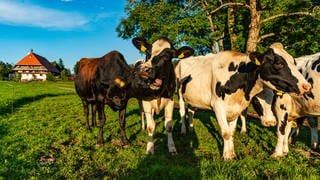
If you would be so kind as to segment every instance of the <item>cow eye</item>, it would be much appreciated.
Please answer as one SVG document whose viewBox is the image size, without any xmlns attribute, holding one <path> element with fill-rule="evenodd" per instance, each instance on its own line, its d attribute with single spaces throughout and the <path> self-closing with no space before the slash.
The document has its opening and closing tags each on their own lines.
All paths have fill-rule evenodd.
<svg viewBox="0 0 320 180">
<path fill-rule="evenodd" d="M 274 66 L 275 69 L 278 70 L 282 69 L 284 67 L 284 63 L 280 61 L 276 61 L 273 66 Z"/>
</svg>

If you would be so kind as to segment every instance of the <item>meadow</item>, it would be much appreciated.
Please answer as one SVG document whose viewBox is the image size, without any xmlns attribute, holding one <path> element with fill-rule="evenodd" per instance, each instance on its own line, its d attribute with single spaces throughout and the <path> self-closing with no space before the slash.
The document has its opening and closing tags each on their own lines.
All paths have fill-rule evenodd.
<svg viewBox="0 0 320 180">
<path fill-rule="evenodd" d="M 231 161 L 222 161 L 222 154 L 223 143 L 219 132 L 219 128 L 213 113 L 207 112 L 196 112 L 194 123 L 195 128 L 194 132 L 184 136 L 180 134 L 179 110 L 174 110 L 174 131 L 173 135 L 178 153 L 175 157 L 168 154 L 166 145 L 167 137 L 163 124 L 163 118 L 162 114 L 155 117 L 157 125 L 154 137 L 155 145 L 155 155 L 146 155 L 147 132 L 141 130 L 141 125 L 137 101 L 131 98 L 126 112 L 127 122 L 127 135 L 131 142 L 131 146 L 125 148 L 121 146 L 117 113 L 106 107 L 106 113 L 107 119 L 104 136 L 105 144 L 101 147 L 96 147 L 97 128 L 93 128 L 92 133 L 84 127 L 84 119 L 81 102 L 74 90 L 73 82 L 36 82 L 24 83 L 0 81 L 0 179 L 137 179 L 320 179 L 320 155 L 309 148 L 310 136 L 310 130 L 304 127 L 295 145 L 290 147 L 290 151 L 287 157 L 275 159 L 270 157 L 276 144 L 276 127 L 269 128 L 263 127 L 259 121 L 249 118 L 247 122 L 248 130 L 246 134 L 240 134 L 240 121 L 238 125 L 235 140 L 235 148 L 238 159 Z"/>
</svg>

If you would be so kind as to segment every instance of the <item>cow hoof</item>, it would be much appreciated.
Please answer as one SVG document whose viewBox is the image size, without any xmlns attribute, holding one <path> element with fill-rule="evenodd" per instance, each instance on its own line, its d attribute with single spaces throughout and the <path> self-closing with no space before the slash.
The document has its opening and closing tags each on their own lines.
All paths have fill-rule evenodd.
<svg viewBox="0 0 320 180">
<path fill-rule="evenodd" d="M 123 149 L 124 147 L 125 149 L 130 147 L 130 144 L 126 144 L 128 145 L 122 145 Z"/>
<path fill-rule="evenodd" d="M 263 125 L 266 127 L 271 127 L 276 125 L 277 123 L 277 121 L 267 121 L 263 122 Z"/>
<path fill-rule="evenodd" d="M 98 148 L 102 147 L 103 145 L 104 144 L 97 143 L 96 146 Z"/>
<path fill-rule="evenodd" d="M 177 155 L 178 154 L 174 144 L 168 147 L 171 147 L 169 149 L 169 153 L 172 155 Z"/>
<path fill-rule="evenodd" d="M 228 152 L 230 153 L 226 153 L 223 155 L 223 159 L 226 161 L 233 160 L 236 156 L 234 152 Z"/>
<path fill-rule="evenodd" d="M 194 127 L 192 126 L 193 127 L 189 127 L 189 131 L 190 133 L 194 132 Z"/>
<path fill-rule="evenodd" d="M 271 157 L 276 159 L 286 156 L 286 154 L 284 153 L 273 153 L 271 156 Z"/>
<path fill-rule="evenodd" d="M 181 133 L 182 135 L 186 135 L 186 129 L 183 125 L 181 128 Z"/>
<path fill-rule="evenodd" d="M 173 152 L 169 152 L 171 156 L 175 156 L 179 154 L 175 151 Z"/>
<path fill-rule="evenodd" d="M 122 146 L 129 146 L 130 145 L 130 141 L 127 139 L 122 139 L 121 142 L 122 142 Z"/>
<path fill-rule="evenodd" d="M 151 155 L 154 154 L 154 144 L 152 142 L 148 142 L 147 147 L 146 155 L 147 153 L 147 155 Z"/>
</svg>

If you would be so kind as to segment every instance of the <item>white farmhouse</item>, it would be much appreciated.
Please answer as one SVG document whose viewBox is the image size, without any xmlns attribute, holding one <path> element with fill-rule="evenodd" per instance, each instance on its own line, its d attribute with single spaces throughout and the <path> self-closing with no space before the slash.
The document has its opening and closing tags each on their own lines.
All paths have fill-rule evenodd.
<svg viewBox="0 0 320 180">
<path fill-rule="evenodd" d="M 46 81 L 47 76 L 48 72 L 50 72 L 54 75 L 60 74 L 59 73 L 59 72 L 56 67 L 55 67 L 45 58 L 35 53 L 31 50 L 30 52 L 17 63 L 13 69 L 15 72 L 21 74 L 21 81 L 31 81 L 33 80 Z"/>
</svg>

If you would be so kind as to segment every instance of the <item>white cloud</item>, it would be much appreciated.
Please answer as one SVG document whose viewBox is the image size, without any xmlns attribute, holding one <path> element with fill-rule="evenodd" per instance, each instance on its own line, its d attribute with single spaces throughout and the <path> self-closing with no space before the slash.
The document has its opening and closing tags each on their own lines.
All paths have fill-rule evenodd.
<svg viewBox="0 0 320 180">
<path fill-rule="evenodd" d="M 63 2 L 72 2 L 72 0 L 60 0 Z"/>
<path fill-rule="evenodd" d="M 5 24 L 25 26 L 30 26 L 46 28 L 61 29 L 71 29 L 80 27 L 86 25 L 89 21 L 88 19 L 78 13 L 72 12 L 66 12 L 49 8 L 43 7 L 37 5 L 22 3 L 16 3 L 9 1 L 0 1 L 0 23 Z M 66 1 L 72 1 L 70 0 L 63 0 Z"/>
</svg>

